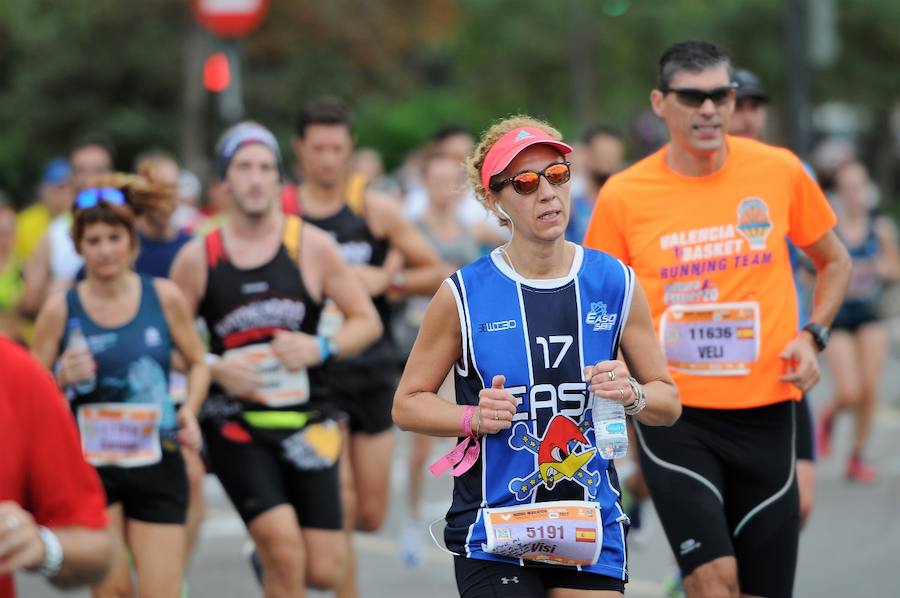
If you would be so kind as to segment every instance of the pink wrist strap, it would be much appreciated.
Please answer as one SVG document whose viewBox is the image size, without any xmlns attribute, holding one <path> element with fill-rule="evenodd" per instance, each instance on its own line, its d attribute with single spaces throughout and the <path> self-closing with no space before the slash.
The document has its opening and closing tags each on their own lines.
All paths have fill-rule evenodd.
<svg viewBox="0 0 900 598">
<path fill-rule="evenodd" d="M 451 469 L 453 477 L 458 477 L 470 469 L 480 457 L 480 442 L 473 432 L 471 424 L 476 408 L 470 405 L 465 408 L 462 419 L 462 428 L 466 438 L 449 452 L 437 460 L 429 467 L 429 471 L 436 477 Z"/>
</svg>

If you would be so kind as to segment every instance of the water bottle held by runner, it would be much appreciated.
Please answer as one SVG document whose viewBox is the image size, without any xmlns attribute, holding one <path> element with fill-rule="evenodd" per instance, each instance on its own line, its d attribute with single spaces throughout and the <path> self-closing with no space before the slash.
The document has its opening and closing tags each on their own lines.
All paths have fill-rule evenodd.
<svg viewBox="0 0 900 598">
<path fill-rule="evenodd" d="M 627 452 L 628 440 L 624 407 L 619 401 L 599 397 L 591 393 L 590 398 L 596 443 L 600 456 L 607 460 L 624 458 Z"/>
<path fill-rule="evenodd" d="M 67 349 L 78 351 L 85 351 L 90 352 L 90 348 L 87 340 L 81 327 L 80 321 L 76 318 L 69 319 L 69 339 L 67 345 Z M 96 375 L 92 372 L 88 377 L 81 380 L 76 381 L 73 385 L 77 394 L 82 395 L 88 394 L 94 391 L 96 387 Z"/>
</svg>

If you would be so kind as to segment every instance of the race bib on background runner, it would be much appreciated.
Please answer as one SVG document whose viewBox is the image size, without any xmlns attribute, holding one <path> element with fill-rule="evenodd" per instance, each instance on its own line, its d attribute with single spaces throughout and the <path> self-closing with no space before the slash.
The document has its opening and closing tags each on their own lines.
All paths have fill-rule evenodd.
<svg viewBox="0 0 900 598">
<path fill-rule="evenodd" d="M 660 323 L 660 340 L 668 363 L 671 368 L 681 372 L 709 376 L 728 376 L 747 375 L 758 357 L 760 344 L 760 327 L 759 304 L 755 302 L 737 302 L 683 305 L 673 305 L 663 313 Z"/>
<path fill-rule="evenodd" d="M 282 407 L 298 405 L 308 402 L 310 395 L 308 374 L 305 368 L 292 373 L 277 358 L 268 343 L 250 345 L 226 351 L 224 356 L 245 356 L 255 363 L 259 371 L 262 383 L 254 399 L 259 401 L 270 407 Z"/>
<path fill-rule="evenodd" d="M 499 508 L 487 508 L 483 510 L 487 539 L 486 552 L 508 557 L 561 565 L 582 566 L 595 564 L 599 558 L 602 547 L 602 523 L 600 517 L 600 509 L 597 504 L 581 501 L 554 501 Z"/>
<path fill-rule="evenodd" d="M 137 467 L 158 463 L 162 458 L 159 433 L 160 409 L 159 405 L 115 403 L 101 403 L 80 406 L 77 416 L 82 443 L 82 448 L 85 459 L 94 466 L 111 465 L 122 467 Z"/>
</svg>

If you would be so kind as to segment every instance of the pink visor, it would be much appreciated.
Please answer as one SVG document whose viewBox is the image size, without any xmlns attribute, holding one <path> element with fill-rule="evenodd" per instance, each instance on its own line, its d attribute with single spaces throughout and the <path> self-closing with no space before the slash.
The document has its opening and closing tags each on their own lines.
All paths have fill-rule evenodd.
<svg viewBox="0 0 900 598">
<path fill-rule="evenodd" d="M 491 177 L 502 172 L 513 160 L 523 150 L 534 145 L 541 144 L 549 145 L 560 151 L 564 155 L 569 154 L 574 149 L 567 144 L 553 138 L 544 131 L 533 127 L 519 127 L 503 135 L 491 148 L 486 155 L 481 171 L 481 180 L 486 191 L 489 187 Z"/>
</svg>

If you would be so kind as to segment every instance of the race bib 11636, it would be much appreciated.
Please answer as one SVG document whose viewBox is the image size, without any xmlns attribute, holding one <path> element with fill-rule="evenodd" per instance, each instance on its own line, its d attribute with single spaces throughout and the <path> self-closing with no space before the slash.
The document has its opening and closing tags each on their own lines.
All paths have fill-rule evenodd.
<svg viewBox="0 0 900 598">
<path fill-rule="evenodd" d="M 662 316 L 660 323 L 660 340 L 669 366 L 674 370 L 695 375 L 714 376 L 729 376 L 746 375 L 758 358 L 760 343 L 760 323 L 759 304 L 754 302 L 671 305 Z"/>
</svg>

